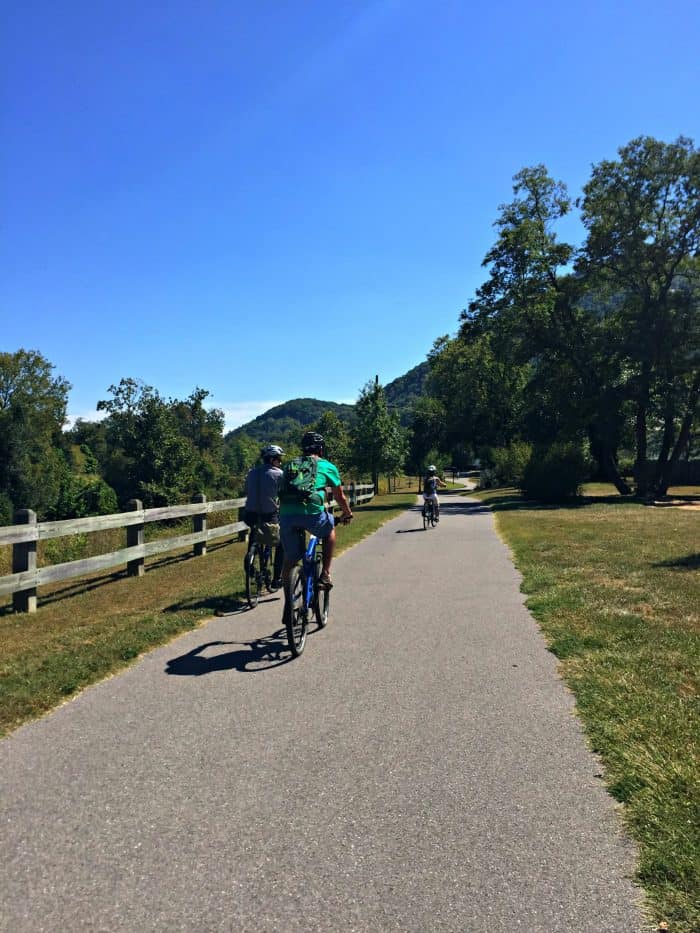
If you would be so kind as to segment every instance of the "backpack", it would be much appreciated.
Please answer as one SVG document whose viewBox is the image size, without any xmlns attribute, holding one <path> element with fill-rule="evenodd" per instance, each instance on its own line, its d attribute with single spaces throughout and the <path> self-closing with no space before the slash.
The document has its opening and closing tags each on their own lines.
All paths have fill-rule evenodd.
<svg viewBox="0 0 700 933">
<path fill-rule="evenodd" d="M 316 489 L 316 482 L 318 471 L 318 459 L 310 456 L 303 456 L 290 460 L 284 466 L 279 493 L 280 503 L 309 503 L 315 494 L 322 501 L 322 497 Z"/>
</svg>

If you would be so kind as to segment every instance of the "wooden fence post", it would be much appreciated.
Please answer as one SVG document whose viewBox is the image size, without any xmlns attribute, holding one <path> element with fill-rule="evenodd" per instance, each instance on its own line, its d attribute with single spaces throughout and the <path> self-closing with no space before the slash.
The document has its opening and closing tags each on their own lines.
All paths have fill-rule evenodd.
<svg viewBox="0 0 700 933">
<path fill-rule="evenodd" d="M 12 556 L 12 572 L 17 573 L 36 570 L 36 563 L 37 541 L 29 541 L 14 544 Z M 37 609 L 36 587 L 13 593 L 13 609 L 17 612 L 35 613 Z M 22 509 L 14 513 L 14 524 L 31 525 L 36 525 L 37 521 L 36 513 L 29 509 Z"/>
<path fill-rule="evenodd" d="M 204 532 L 207 530 L 207 521 L 206 512 L 193 515 L 193 533 Z M 204 556 L 207 552 L 207 547 L 206 542 L 194 543 L 194 556 Z M 193 495 L 192 502 L 197 503 L 207 503 L 206 495 L 202 493 Z"/>
<path fill-rule="evenodd" d="M 127 526 L 127 530 L 126 541 L 127 547 L 142 545 L 145 543 L 145 524 L 141 523 Z M 127 575 L 140 577 L 145 574 L 145 559 L 142 557 L 127 562 Z M 141 500 L 133 499 L 127 503 L 127 509 L 131 511 L 139 511 L 143 509 L 143 504 Z"/>
</svg>

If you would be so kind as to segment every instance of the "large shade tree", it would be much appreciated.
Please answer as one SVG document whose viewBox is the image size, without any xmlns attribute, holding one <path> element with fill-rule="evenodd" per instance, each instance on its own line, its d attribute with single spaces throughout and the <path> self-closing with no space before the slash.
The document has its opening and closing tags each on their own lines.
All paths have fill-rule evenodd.
<svg viewBox="0 0 700 933">
<path fill-rule="evenodd" d="M 670 144 L 641 136 L 619 150 L 617 159 L 603 161 L 594 168 L 581 202 L 582 218 L 589 233 L 578 263 L 578 271 L 589 287 L 614 300 L 613 318 L 625 367 L 625 392 L 633 404 L 636 455 L 635 474 L 639 494 L 665 494 L 673 465 L 689 442 L 693 424 L 697 418 L 700 388 L 700 287 L 698 257 L 700 250 L 700 152 L 687 137 Z M 653 470 L 647 468 L 652 445 L 656 456 Z"/>
</svg>

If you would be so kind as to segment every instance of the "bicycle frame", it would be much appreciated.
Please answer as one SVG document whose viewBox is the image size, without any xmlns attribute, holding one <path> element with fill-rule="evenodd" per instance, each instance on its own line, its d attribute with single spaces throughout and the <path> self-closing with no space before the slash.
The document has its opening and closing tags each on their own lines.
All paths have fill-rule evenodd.
<svg viewBox="0 0 700 933">
<path fill-rule="evenodd" d="M 314 535 L 310 535 L 302 560 L 302 567 L 304 578 L 304 607 L 307 612 L 311 606 L 313 601 L 314 591 L 314 580 L 316 556 L 316 550 L 318 542 L 318 538 Z"/>
</svg>

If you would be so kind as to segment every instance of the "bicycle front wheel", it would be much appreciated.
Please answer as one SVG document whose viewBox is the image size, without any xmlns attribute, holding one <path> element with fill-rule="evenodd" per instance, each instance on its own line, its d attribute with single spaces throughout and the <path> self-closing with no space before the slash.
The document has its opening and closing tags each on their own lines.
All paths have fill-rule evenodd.
<svg viewBox="0 0 700 933">
<path fill-rule="evenodd" d="M 246 555 L 245 560 L 246 582 L 246 597 L 251 610 L 257 606 L 262 588 L 263 576 L 261 564 L 262 558 L 261 552 L 259 546 L 253 543 Z"/>
<path fill-rule="evenodd" d="M 306 639 L 308 623 L 307 609 L 304 603 L 304 578 L 300 567 L 297 565 L 292 568 L 288 583 L 285 584 L 285 600 L 284 619 L 289 648 L 294 657 L 300 656 L 304 649 Z"/>
<path fill-rule="evenodd" d="M 429 518 L 428 509 L 427 505 L 425 505 L 422 510 L 423 526 L 423 530 L 427 530 L 429 522 Z"/>
<path fill-rule="evenodd" d="M 315 565 L 314 586 L 314 612 L 319 628 L 325 627 L 328 621 L 330 602 L 330 590 L 320 588 L 318 584 L 321 573 L 322 563 L 318 559 Z"/>
</svg>

